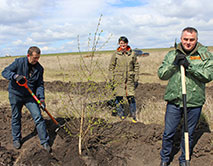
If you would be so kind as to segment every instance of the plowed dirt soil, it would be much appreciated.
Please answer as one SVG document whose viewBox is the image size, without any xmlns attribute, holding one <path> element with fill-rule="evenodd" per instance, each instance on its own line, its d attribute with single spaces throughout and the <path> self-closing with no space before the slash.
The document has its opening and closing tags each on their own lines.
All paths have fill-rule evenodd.
<svg viewBox="0 0 213 166">
<path fill-rule="evenodd" d="M 33 121 L 30 115 L 25 112 L 22 116 L 22 128 L 23 144 L 20 150 L 14 149 L 12 145 L 11 126 L 11 112 L 9 104 L 6 104 L 0 108 L 0 166 L 59 166 L 82 166 L 86 165 L 91 166 L 158 166 L 160 162 L 160 152 L 162 140 L 163 126 L 155 124 L 146 125 L 140 122 L 134 123 L 125 120 L 114 123 L 105 123 L 104 121 L 94 128 L 93 133 L 96 133 L 85 142 L 87 148 L 83 148 L 83 153 L 80 157 L 78 154 L 78 137 L 68 137 L 62 140 L 55 132 L 56 127 L 50 119 L 45 119 L 50 137 L 50 143 L 53 150 L 51 154 L 42 149 L 35 128 Z M 191 166 L 213 166 L 213 133 L 210 131 L 207 123 L 203 122 L 198 124 L 194 137 L 194 148 L 191 162 Z M 151 98 L 153 101 L 158 100 L 162 100 L 165 87 L 159 84 L 140 84 L 136 92 L 137 103 L 142 103 Z M 181 154 L 179 145 L 180 141 L 181 133 L 179 128 L 174 139 L 174 145 L 171 157 L 172 159 L 171 166 L 178 166 L 178 156 Z M 45 82 L 45 89 L 52 92 L 59 91 L 66 91 L 71 83 L 53 82 Z M 0 80 L 0 90 L 7 90 L 8 81 L 4 80 Z M 206 89 L 213 95 L 213 88 L 210 87 Z M 59 116 L 57 120 L 62 120 Z"/>
</svg>

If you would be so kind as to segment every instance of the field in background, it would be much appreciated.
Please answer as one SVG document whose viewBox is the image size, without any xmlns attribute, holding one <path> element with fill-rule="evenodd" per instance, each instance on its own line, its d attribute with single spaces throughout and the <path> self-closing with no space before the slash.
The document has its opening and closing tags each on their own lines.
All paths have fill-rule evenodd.
<svg viewBox="0 0 213 166">
<path fill-rule="evenodd" d="M 79 72 L 80 64 L 83 58 L 83 62 L 89 66 L 91 60 L 90 53 L 65 53 L 63 54 L 54 54 L 42 55 L 40 61 L 43 66 L 45 70 L 44 77 L 44 81 L 49 82 L 55 81 L 72 82 L 80 82 L 87 81 L 87 79 L 82 79 L 84 73 Z M 140 74 L 139 83 L 145 84 L 146 83 L 152 84 L 157 83 L 161 85 L 166 85 L 168 81 L 163 81 L 158 78 L 157 73 L 158 68 L 163 60 L 166 53 L 173 48 L 162 48 L 160 49 L 143 49 L 144 52 L 150 52 L 150 55 L 146 57 L 139 57 L 138 60 L 140 64 Z M 164 120 L 165 107 L 166 103 L 165 103 L 162 98 L 154 102 L 151 100 L 146 102 L 146 105 L 140 109 L 138 115 L 139 121 L 147 124 L 152 123 L 163 124 Z M 107 77 L 108 72 L 108 68 L 109 62 L 113 51 L 103 51 L 95 53 L 94 59 L 93 59 L 96 63 L 96 68 L 92 76 L 91 80 L 97 82 L 105 82 Z M 49 111 L 54 115 L 58 114 L 57 110 L 63 110 L 66 106 L 69 107 L 69 104 L 66 97 L 63 92 L 57 92 L 57 93 L 46 91 L 46 100 Z M 212 111 L 213 105 L 213 99 L 210 94 L 207 93 L 207 101 L 203 109 L 203 117 L 207 120 L 210 125 L 211 129 L 213 129 L 213 115 Z M 0 58 L 0 71 L 1 71 L 17 57 L 8 57 L 6 58 Z M 0 105 L 5 104 L 5 103 L 9 104 L 7 97 L 7 92 L 3 91 L 0 91 Z M 112 118 L 109 113 L 105 118 Z M 212 82 L 206 85 L 211 87 L 213 84 Z M 213 47 L 209 47 L 210 50 L 213 51 Z M 120 120 L 117 118 L 113 118 L 113 120 Z M 57 100 L 57 105 L 53 104 Z M 0 79 L 3 79 L 1 75 Z"/>
</svg>

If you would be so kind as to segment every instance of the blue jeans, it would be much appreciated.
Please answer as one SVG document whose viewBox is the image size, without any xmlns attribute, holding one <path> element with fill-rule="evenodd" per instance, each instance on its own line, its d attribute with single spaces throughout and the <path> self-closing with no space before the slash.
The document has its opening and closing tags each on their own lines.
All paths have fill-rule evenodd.
<svg viewBox="0 0 213 166">
<path fill-rule="evenodd" d="M 31 96 L 26 98 L 20 97 L 10 93 L 9 96 L 9 100 L 11 105 L 12 113 L 12 118 L 11 122 L 12 128 L 12 133 L 13 141 L 19 140 L 20 141 L 22 137 L 21 132 L 21 121 L 22 113 L 21 111 L 24 104 L 30 112 L 33 119 L 35 123 L 39 138 L 40 138 L 40 143 L 43 144 L 48 142 L 49 141 L 49 137 L 46 131 L 46 126 L 45 121 L 42 116 L 41 113 L 40 109 L 38 105 L 35 100 Z"/>
<path fill-rule="evenodd" d="M 178 126 L 183 115 L 183 108 L 180 108 L 180 107 L 173 104 L 168 103 L 167 105 L 165 117 L 165 127 L 163 135 L 162 146 L 161 153 L 160 151 L 161 159 L 161 160 L 165 162 L 169 162 L 170 160 L 170 154 L 172 150 L 173 144 L 173 138 L 176 132 L 176 130 Z M 202 106 L 198 107 L 189 107 L 187 108 L 187 112 L 189 140 L 189 145 L 190 155 L 192 151 L 193 136 L 193 133 L 196 126 L 200 117 Z M 184 133 L 184 128 L 182 128 L 181 148 L 182 152 L 181 156 L 179 158 L 179 162 L 185 162 L 185 145 L 184 136 L 183 131 Z"/>
</svg>

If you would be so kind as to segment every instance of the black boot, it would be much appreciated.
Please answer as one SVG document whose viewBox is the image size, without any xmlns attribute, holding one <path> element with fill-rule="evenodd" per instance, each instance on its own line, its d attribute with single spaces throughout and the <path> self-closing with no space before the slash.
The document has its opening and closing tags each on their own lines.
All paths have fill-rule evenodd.
<svg viewBox="0 0 213 166">
<path fill-rule="evenodd" d="M 117 109 L 117 115 L 121 118 L 119 119 L 124 120 L 125 118 L 124 114 L 124 110 L 121 104 Z"/>
<path fill-rule="evenodd" d="M 44 149 L 49 153 L 53 152 L 52 151 L 52 150 L 49 144 L 48 143 L 44 143 L 43 146 Z"/>
<path fill-rule="evenodd" d="M 115 100 L 116 106 L 117 115 L 122 119 L 120 120 L 123 120 L 125 119 L 124 113 L 123 102 L 124 104 L 123 97 L 121 96 L 116 96 L 116 102 Z"/>
<path fill-rule="evenodd" d="M 19 149 L 21 148 L 21 141 L 20 140 L 17 140 L 13 141 L 13 144 L 14 148 Z"/>
</svg>

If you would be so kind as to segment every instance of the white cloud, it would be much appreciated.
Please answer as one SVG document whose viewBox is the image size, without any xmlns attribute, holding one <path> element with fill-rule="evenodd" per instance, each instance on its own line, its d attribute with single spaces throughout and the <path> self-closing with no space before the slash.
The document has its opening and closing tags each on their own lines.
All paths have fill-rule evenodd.
<svg viewBox="0 0 213 166">
<path fill-rule="evenodd" d="M 95 0 L 91 1 L 85 0 L 30 0 L 0 0 L 0 49 L 6 51 L 10 50 L 14 54 L 24 54 L 30 45 L 37 45 L 43 49 L 43 53 L 59 52 L 78 51 L 78 41 L 77 36 L 80 36 L 81 51 L 88 51 L 88 37 L 91 32 L 93 36 L 96 30 L 99 17 L 103 14 L 99 30 L 103 30 L 100 40 L 100 45 L 106 40 L 110 33 L 114 35 L 103 49 L 115 49 L 117 46 L 117 40 L 119 36 L 124 35 L 128 37 L 132 46 L 139 48 L 162 47 L 168 47 L 173 44 L 175 38 L 179 38 L 182 29 L 187 26 L 193 26 L 197 28 L 199 32 L 199 40 L 207 45 L 211 45 L 212 41 L 211 37 L 213 33 L 212 27 L 213 25 L 213 5 L 210 0 L 205 0 L 201 1 L 197 0 L 149 0 L 138 0 L 138 6 L 131 7 L 130 1 L 124 0 Z"/>
</svg>

